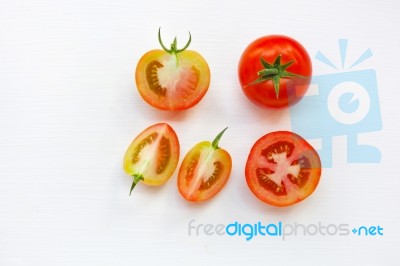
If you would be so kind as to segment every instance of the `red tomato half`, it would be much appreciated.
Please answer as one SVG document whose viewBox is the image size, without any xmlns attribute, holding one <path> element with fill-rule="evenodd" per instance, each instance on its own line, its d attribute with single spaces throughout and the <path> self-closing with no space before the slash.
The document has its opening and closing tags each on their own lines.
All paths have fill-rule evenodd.
<svg viewBox="0 0 400 266">
<path fill-rule="evenodd" d="M 204 96 L 209 88 L 210 80 L 210 71 L 207 63 L 203 57 L 198 53 L 194 51 L 186 50 L 189 45 L 191 38 L 183 49 L 178 50 L 176 46 L 176 38 L 170 49 L 167 49 L 162 43 L 159 31 L 159 41 L 164 50 L 152 50 L 143 55 L 137 65 L 135 75 L 136 84 L 139 92 L 142 97 L 147 103 L 156 108 L 163 110 L 182 110 L 190 108 L 197 104 Z"/>
<path fill-rule="evenodd" d="M 165 183 L 173 174 L 177 166 L 179 158 L 179 142 L 176 134 L 172 127 L 165 123 L 158 123 L 147 128 L 138 135 L 129 146 L 124 157 L 123 166 L 125 172 L 133 178 L 132 191 L 136 184 L 141 181 L 145 184 L 155 186 Z"/>
<path fill-rule="evenodd" d="M 245 172 L 247 184 L 254 195 L 263 202 L 276 206 L 288 206 L 294 204 L 303 200 L 313 193 L 317 186 L 321 175 L 321 162 L 318 154 L 312 146 L 308 142 L 298 135 L 292 132 L 284 131 L 278 131 L 267 134 L 262 137 L 255 143 L 250 152 L 247 160 Z"/>
<path fill-rule="evenodd" d="M 231 157 L 227 151 L 218 147 L 218 142 L 225 130 L 220 133 L 212 143 L 208 141 L 201 142 L 194 146 L 186 155 L 181 165 L 178 176 L 178 189 L 180 193 L 186 200 L 194 202 L 201 202 L 210 199 L 222 190 L 229 178 L 231 172 L 232 164 Z"/>
<path fill-rule="evenodd" d="M 304 95 L 309 86 L 311 80 L 312 68 L 310 57 L 305 49 L 300 43 L 293 39 L 285 36 L 274 35 L 259 38 L 251 43 L 244 51 L 240 59 L 238 71 L 240 84 L 245 95 L 255 104 L 263 108 L 280 108 L 289 106 L 298 102 Z"/>
</svg>

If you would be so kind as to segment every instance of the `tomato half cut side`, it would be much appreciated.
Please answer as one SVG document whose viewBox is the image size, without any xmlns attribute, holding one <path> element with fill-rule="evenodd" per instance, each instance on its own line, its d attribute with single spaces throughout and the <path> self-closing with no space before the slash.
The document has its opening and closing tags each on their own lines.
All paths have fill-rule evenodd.
<svg viewBox="0 0 400 266">
<path fill-rule="evenodd" d="M 125 154 L 123 162 L 123 168 L 125 172 L 133 178 L 131 192 L 137 183 L 140 181 L 147 185 L 156 186 L 161 185 L 167 181 L 173 174 L 178 164 L 180 147 L 176 133 L 171 126 L 165 123 L 158 123 L 147 128 L 143 131 L 132 141 Z"/>
<path fill-rule="evenodd" d="M 176 38 L 171 46 L 171 49 L 167 49 L 163 44 L 159 33 L 159 41 L 164 50 L 159 49 L 149 51 L 142 56 L 137 65 L 135 73 L 135 79 L 138 90 L 142 98 L 150 105 L 158 109 L 174 111 L 175 110 L 184 110 L 192 107 L 198 103 L 205 95 L 210 85 L 210 71 L 206 61 L 198 52 L 191 50 L 186 50 L 190 43 L 191 37 L 184 49 L 178 50 L 176 46 Z"/>
<path fill-rule="evenodd" d="M 181 165 L 178 176 L 178 189 L 183 198 L 192 202 L 201 202 L 206 201 L 212 198 L 220 192 L 228 181 L 231 171 L 232 165 L 232 161 L 231 157 L 227 151 L 219 147 L 218 146 L 218 142 L 225 130 L 220 133 L 212 143 L 208 141 L 204 141 L 197 144 L 187 153 Z"/>
<path fill-rule="evenodd" d="M 286 131 L 277 131 L 265 135 L 258 140 L 253 146 L 248 157 L 245 170 L 246 181 L 251 191 L 257 198 L 265 203 L 277 206 L 288 206 L 300 202 L 312 194 L 315 190 L 319 182 L 321 174 L 321 163 L 319 155 L 313 147 L 305 140 L 300 136 L 292 132 Z"/>
</svg>

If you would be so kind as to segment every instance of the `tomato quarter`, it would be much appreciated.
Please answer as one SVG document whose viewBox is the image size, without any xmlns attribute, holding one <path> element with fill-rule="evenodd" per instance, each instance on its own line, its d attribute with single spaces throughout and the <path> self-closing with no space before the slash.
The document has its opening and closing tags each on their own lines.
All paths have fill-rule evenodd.
<svg viewBox="0 0 400 266">
<path fill-rule="evenodd" d="M 300 43 L 293 39 L 285 36 L 277 35 L 271 35 L 262 37 L 249 44 L 240 58 L 238 71 L 240 84 L 245 95 L 255 104 L 263 108 L 280 108 L 289 106 L 295 104 L 303 97 L 309 86 L 311 80 L 312 68 L 310 57 L 305 49 Z"/>
<path fill-rule="evenodd" d="M 182 110 L 190 108 L 197 104 L 204 96 L 209 88 L 210 80 L 210 71 L 207 63 L 203 57 L 197 52 L 185 49 L 190 45 L 191 37 L 183 49 L 177 49 L 177 44 L 176 37 L 169 50 L 165 47 L 161 40 L 160 31 L 159 32 L 159 41 L 164 50 L 152 50 L 143 55 L 137 65 L 135 75 L 136 85 L 141 96 L 147 103 L 156 108 L 163 110 Z"/>
<path fill-rule="evenodd" d="M 194 202 L 202 202 L 210 199 L 222 190 L 229 178 L 231 172 L 232 164 L 231 157 L 227 151 L 218 147 L 219 140 L 226 129 L 224 129 L 215 139 L 212 143 L 208 141 L 201 142 L 194 146 L 186 155 L 180 167 L 178 178 L 178 189 L 180 193 L 186 200 Z"/>
<path fill-rule="evenodd" d="M 179 158 L 179 142 L 176 134 L 172 127 L 165 123 L 158 123 L 147 128 L 138 135 L 129 146 L 126 152 L 123 163 L 123 168 L 127 174 L 133 177 L 133 181 L 130 193 L 140 180 L 145 184 L 155 186 L 165 183 L 173 174 L 177 166 Z"/>
<path fill-rule="evenodd" d="M 312 146 L 308 142 L 298 135 L 292 132 L 284 131 L 278 131 L 267 134 L 262 137 L 255 143 L 250 152 L 247 161 L 245 170 L 246 180 L 249 187 L 252 192 L 257 198 L 266 203 L 277 206 L 288 206 L 294 204 L 303 200 L 313 193 L 317 186 L 321 175 L 321 162 L 318 154 Z"/>
</svg>

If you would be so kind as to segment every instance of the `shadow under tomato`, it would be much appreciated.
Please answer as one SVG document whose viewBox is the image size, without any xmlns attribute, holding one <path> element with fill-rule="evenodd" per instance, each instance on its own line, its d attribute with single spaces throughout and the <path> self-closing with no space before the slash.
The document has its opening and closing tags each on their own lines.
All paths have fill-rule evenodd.
<svg viewBox="0 0 400 266">
<path fill-rule="evenodd" d="M 140 106 L 139 107 L 138 113 L 140 113 L 140 116 L 149 121 L 171 121 L 175 122 L 179 121 L 183 121 L 187 119 L 191 112 L 195 111 L 196 107 L 196 106 L 192 108 L 185 110 L 170 111 L 162 110 L 153 107 L 146 104 L 144 104 Z"/>
<path fill-rule="evenodd" d="M 267 109 L 259 107 L 249 101 L 246 101 L 245 105 L 248 110 L 248 112 L 251 112 L 252 120 L 254 120 L 257 122 L 263 123 L 264 122 L 270 126 L 278 125 L 286 122 L 289 112 L 289 108 L 273 109 Z"/>
</svg>

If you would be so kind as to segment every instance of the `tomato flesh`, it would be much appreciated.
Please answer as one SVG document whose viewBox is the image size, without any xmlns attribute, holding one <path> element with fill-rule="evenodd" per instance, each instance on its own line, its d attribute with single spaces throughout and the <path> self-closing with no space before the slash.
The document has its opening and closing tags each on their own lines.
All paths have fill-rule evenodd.
<svg viewBox="0 0 400 266">
<path fill-rule="evenodd" d="M 170 54 L 163 50 L 153 50 L 146 53 L 140 60 L 136 69 L 135 77 L 138 90 L 143 99 L 153 107 L 164 110 L 182 110 L 190 108 L 199 102 L 203 98 L 207 91 L 210 83 L 210 71 L 207 63 L 201 55 L 194 51 L 186 50 L 176 54 Z"/>
<path fill-rule="evenodd" d="M 143 178 L 142 180 L 144 184 L 155 186 L 165 183 L 173 174 L 177 166 L 179 158 L 179 142 L 176 134 L 170 125 L 163 123 L 158 123 L 147 128 L 136 137 L 127 149 L 124 159 L 123 168 L 127 174 L 134 177 L 139 176 Z"/>
<path fill-rule="evenodd" d="M 238 71 L 239 79 L 242 89 L 247 98 L 259 107 L 266 108 L 281 108 L 290 106 L 300 101 L 306 92 L 311 81 L 312 67 L 310 58 L 304 47 L 298 42 L 290 37 L 278 35 L 263 36 L 249 44 L 242 54 L 239 63 Z M 259 71 L 264 69 L 260 59 L 262 58 L 271 65 L 278 56 L 281 56 L 281 64 L 285 64 L 294 61 L 286 70 L 292 73 L 303 77 L 294 76 L 289 78 L 281 78 L 279 82 L 279 93 L 277 96 L 272 80 L 268 80 L 253 84 L 253 82 L 259 78 Z"/>
<path fill-rule="evenodd" d="M 196 202 L 200 202 L 208 200 L 212 198 L 221 191 L 227 182 L 231 173 L 232 163 L 231 157 L 226 150 L 219 148 L 214 148 L 211 142 L 205 141 L 197 144 L 187 153 L 181 165 L 178 176 L 178 189 L 183 198 L 189 201 Z"/>
<path fill-rule="evenodd" d="M 313 193 L 317 186 L 321 175 L 321 162 L 318 154 L 312 146 L 301 137 L 293 132 L 283 131 L 278 131 L 267 134 L 259 139 L 254 145 L 251 150 L 247 160 L 245 173 L 247 183 L 250 189 L 257 198 L 266 203 L 277 206 L 288 206 L 294 204 L 303 200 Z"/>
</svg>

